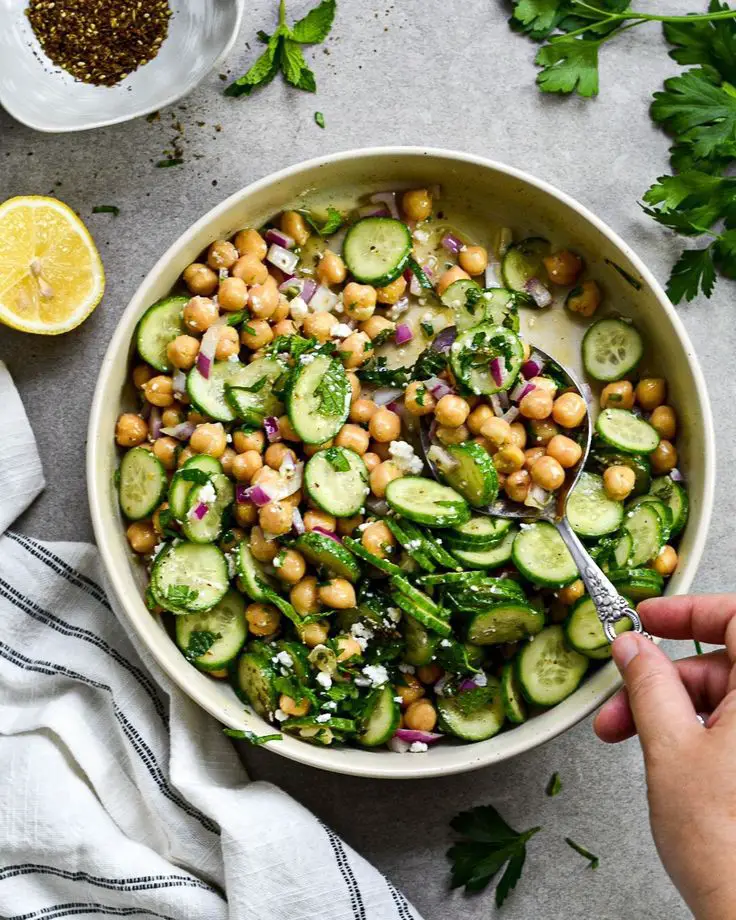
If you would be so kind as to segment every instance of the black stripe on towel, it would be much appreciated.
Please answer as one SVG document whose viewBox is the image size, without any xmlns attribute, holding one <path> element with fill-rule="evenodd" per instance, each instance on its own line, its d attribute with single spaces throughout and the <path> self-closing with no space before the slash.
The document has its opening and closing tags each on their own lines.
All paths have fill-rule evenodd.
<svg viewBox="0 0 736 920">
<path fill-rule="evenodd" d="M 56 920 L 63 917 L 78 916 L 85 914 L 101 914 L 109 916 L 129 917 L 138 915 L 159 918 L 159 920 L 176 920 L 173 917 L 155 912 L 142 907 L 117 907 L 93 903 L 83 903 L 79 902 L 56 905 L 21 915 L 15 915 L 5 920 Z"/>
<path fill-rule="evenodd" d="M 209 891 L 219 895 L 220 893 L 216 888 L 194 877 L 179 875 L 154 875 L 120 878 L 111 878 L 92 875 L 83 871 L 73 872 L 42 864 L 18 864 L 3 867 L 0 871 L 0 882 L 14 878 L 31 874 L 55 876 L 70 881 L 79 881 L 114 891 L 126 892 L 177 887 L 193 887 Z"/>
<path fill-rule="evenodd" d="M 387 879 L 386 880 L 387 886 L 397 909 L 400 920 L 414 920 L 407 901 L 401 892 L 397 890 L 393 884 Z"/>
<path fill-rule="evenodd" d="M 338 867 L 347 887 L 355 920 L 366 920 L 366 912 L 361 893 L 358 886 L 357 881 L 348 860 L 344 846 L 340 838 L 327 826 L 323 822 L 319 822 L 327 836 L 336 859 Z"/>
</svg>

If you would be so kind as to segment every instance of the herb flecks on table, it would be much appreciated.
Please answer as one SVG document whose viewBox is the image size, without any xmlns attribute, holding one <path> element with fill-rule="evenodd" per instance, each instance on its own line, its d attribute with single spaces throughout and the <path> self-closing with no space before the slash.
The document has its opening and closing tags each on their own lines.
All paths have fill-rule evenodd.
<svg viewBox="0 0 736 920">
<path fill-rule="evenodd" d="M 250 95 L 254 89 L 269 84 L 281 71 L 287 83 L 299 89 L 310 92 L 316 92 L 316 79 L 303 56 L 301 45 L 320 44 L 330 32 L 336 11 L 336 0 L 324 0 L 292 26 L 287 26 L 285 0 L 280 1 L 278 26 L 272 36 L 260 30 L 257 37 L 268 47 L 245 74 L 227 87 L 224 91 L 226 95 L 237 97 Z"/>
<path fill-rule="evenodd" d="M 167 35 L 171 11 L 168 0 L 30 0 L 26 13 L 32 28 L 42 48 L 51 61 L 82 82 L 97 85 L 112 86 L 155 57 Z"/>
<path fill-rule="evenodd" d="M 571 839 L 572 838 L 565 838 L 565 843 L 583 857 L 589 861 L 589 868 L 595 870 L 599 867 L 600 863 L 599 857 L 593 854 L 585 848 Z"/>
</svg>

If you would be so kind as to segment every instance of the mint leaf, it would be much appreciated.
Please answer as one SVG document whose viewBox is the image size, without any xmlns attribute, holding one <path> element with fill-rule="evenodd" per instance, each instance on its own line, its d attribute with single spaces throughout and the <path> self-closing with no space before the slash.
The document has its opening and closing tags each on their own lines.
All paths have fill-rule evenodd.
<svg viewBox="0 0 736 920">
<path fill-rule="evenodd" d="M 325 458 L 335 471 L 340 472 L 348 472 L 350 469 L 350 464 L 341 449 L 332 447 L 327 449 L 323 453 Z"/>
<path fill-rule="evenodd" d="M 326 213 L 326 217 L 322 221 L 313 213 L 305 209 L 300 209 L 299 212 L 310 225 L 320 236 L 325 237 L 332 235 L 342 227 L 345 221 L 345 218 L 342 213 L 332 206 L 328 206 Z"/>
<path fill-rule="evenodd" d="M 296 42 L 304 44 L 314 44 L 321 43 L 326 38 L 330 31 L 333 23 L 336 11 L 336 0 L 322 0 L 322 2 L 294 24 L 291 30 L 291 38 Z"/>
<path fill-rule="evenodd" d="M 214 633 L 210 631 L 193 631 L 190 635 L 188 643 L 184 653 L 185 658 L 190 662 L 194 662 L 208 652 L 215 642 L 223 636 L 219 633 Z"/>
<path fill-rule="evenodd" d="M 551 776 L 546 788 L 546 795 L 550 797 L 555 797 L 562 791 L 562 783 L 558 772 L 554 772 Z"/>
<path fill-rule="evenodd" d="M 177 606 L 183 606 L 193 601 L 198 597 L 199 593 L 196 589 L 193 589 L 186 585 L 180 584 L 175 584 L 168 587 L 165 596 L 166 601 L 171 604 Z"/>
<path fill-rule="evenodd" d="M 316 408 L 317 413 L 324 416 L 338 416 L 343 412 L 349 385 L 343 366 L 338 361 L 334 360 L 329 364 L 314 391 L 314 396 L 318 402 Z"/>
<path fill-rule="evenodd" d="M 271 37 L 268 42 L 267 48 L 246 73 L 231 84 L 224 90 L 224 94 L 228 96 L 237 97 L 250 94 L 257 87 L 266 85 L 273 80 L 280 68 L 280 55 L 281 33 L 279 29 Z"/>
<path fill-rule="evenodd" d="M 209 475 L 202 470 L 192 467 L 188 467 L 178 471 L 176 475 L 177 475 L 179 479 L 190 482 L 196 485 L 205 485 L 209 480 Z"/>
<path fill-rule="evenodd" d="M 320 128 L 325 129 L 326 125 L 325 124 L 325 118 L 323 113 L 319 111 L 314 113 L 314 121 Z"/>
<path fill-rule="evenodd" d="M 281 64 L 284 76 L 289 84 L 306 91 L 316 92 L 316 84 L 314 75 L 306 63 L 299 45 L 290 39 L 285 39 L 282 44 L 281 51 Z"/>
</svg>

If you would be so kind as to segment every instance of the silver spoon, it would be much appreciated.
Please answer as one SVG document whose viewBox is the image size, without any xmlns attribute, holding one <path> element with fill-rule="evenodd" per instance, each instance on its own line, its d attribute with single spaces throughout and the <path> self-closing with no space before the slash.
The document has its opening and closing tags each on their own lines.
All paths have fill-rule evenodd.
<svg viewBox="0 0 736 920">
<path fill-rule="evenodd" d="M 588 408 L 586 413 L 583 452 L 577 465 L 567 471 L 565 482 L 556 494 L 556 501 L 552 501 L 544 508 L 535 508 L 514 502 L 501 493 L 494 503 L 486 508 L 475 508 L 475 512 L 496 517 L 518 520 L 528 523 L 539 520 L 547 521 L 555 526 L 571 554 L 595 607 L 607 639 L 612 643 L 616 637 L 615 624 L 625 618 L 630 618 L 634 632 L 645 633 L 639 615 L 619 593 L 594 560 L 572 529 L 566 517 L 566 508 L 569 495 L 582 473 L 590 451 L 592 436 L 592 429 L 589 402 L 575 377 L 562 365 L 547 353 L 535 346 L 534 351 L 561 370 L 570 388 L 584 399 Z M 427 416 L 421 418 L 420 433 L 421 450 L 434 478 L 441 480 L 438 469 L 428 456 L 432 442 L 430 438 L 430 424 Z"/>
</svg>

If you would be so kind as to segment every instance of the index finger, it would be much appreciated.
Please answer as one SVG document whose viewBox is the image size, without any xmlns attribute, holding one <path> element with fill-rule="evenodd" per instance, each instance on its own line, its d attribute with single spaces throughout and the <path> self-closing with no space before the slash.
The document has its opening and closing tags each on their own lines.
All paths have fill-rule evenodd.
<svg viewBox="0 0 736 920">
<path fill-rule="evenodd" d="M 646 600 L 639 604 L 637 609 L 647 630 L 659 637 L 671 639 L 686 639 L 691 638 L 705 643 L 728 646 L 733 655 L 736 651 L 736 594 L 715 594 L 710 595 L 663 597 Z"/>
</svg>

